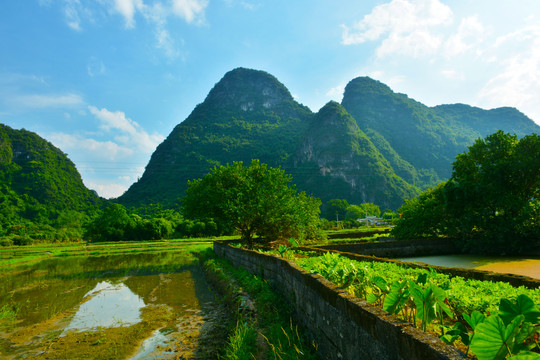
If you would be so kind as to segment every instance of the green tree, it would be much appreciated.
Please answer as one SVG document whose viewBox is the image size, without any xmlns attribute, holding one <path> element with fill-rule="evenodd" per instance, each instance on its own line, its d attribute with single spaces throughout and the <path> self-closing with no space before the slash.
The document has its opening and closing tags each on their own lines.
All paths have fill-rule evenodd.
<svg viewBox="0 0 540 360">
<path fill-rule="evenodd" d="M 453 172 L 449 181 L 424 192 L 416 199 L 407 201 L 400 210 L 402 216 L 393 232 L 396 237 L 406 238 L 439 235 L 447 235 L 458 240 L 464 250 L 480 252 L 496 252 L 500 253 L 523 252 L 533 244 L 537 244 L 540 234 L 540 137 L 536 134 L 526 136 L 519 140 L 516 136 L 499 131 L 483 139 L 479 139 L 465 152 L 457 156 L 453 166 Z"/>
<path fill-rule="evenodd" d="M 188 182 L 188 187 L 183 203 L 185 216 L 195 220 L 204 220 L 212 218 L 219 228 L 239 231 L 243 242 L 251 248 L 255 240 L 262 243 L 280 239 L 287 239 L 294 238 L 301 241 L 316 235 L 320 211 L 320 201 L 303 193 L 297 193 L 295 186 L 289 186 L 292 176 L 286 175 L 282 169 L 270 168 L 256 160 L 252 160 L 251 165 L 246 167 L 240 162 L 235 162 L 231 165 L 216 167 L 207 175 L 203 178 Z"/>
<path fill-rule="evenodd" d="M 86 237 L 96 241 L 114 241 L 125 240 L 127 234 L 131 234 L 135 224 L 132 218 L 129 216 L 125 207 L 119 204 L 111 203 L 108 207 L 103 210 L 102 214 L 89 223 L 86 234 Z"/>
<path fill-rule="evenodd" d="M 325 214 L 325 218 L 329 220 L 341 219 L 345 219 L 345 217 L 349 203 L 344 199 L 330 199 L 326 204 Z"/>
<path fill-rule="evenodd" d="M 367 216 L 375 216 L 379 217 L 381 213 L 379 206 L 372 203 L 364 203 L 360 205 L 349 205 L 347 208 L 345 219 L 350 220 L 356 220 L 360 218 L 364 218 Z"/>
</svg>

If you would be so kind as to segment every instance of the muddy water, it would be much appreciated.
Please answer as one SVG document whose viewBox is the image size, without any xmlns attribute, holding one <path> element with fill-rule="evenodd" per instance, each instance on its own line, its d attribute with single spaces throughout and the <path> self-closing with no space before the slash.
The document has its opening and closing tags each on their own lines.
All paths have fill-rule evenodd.
<svg viewBox="0 0 540 360">
<path fill-rule="evenodd" d="M 494 257 L 470 255 L 442 255 L 440 256 L 432 256 L 409 258 L 403 258 L 397 259 L 402 261 L 422 263 L 439 266 L 456 267 L 475 269 L 529 276 L 540 280 L 540 258 L 510 257 Z"/>
<path fill-rule="evenodd" d="M 0 274 L 0 309 L 4 309 L 4 316 L 0 318 L 0 358 L 29 358 L 72 359 L 76 358 L 115 359 L 214 359 L 225 334 L 229 314 L 215 300 L 215 296 L 206 283 L 199 267 L 195 264 L 194 260 L 179 253 L 163 253 L 92 257 L 56 258 L 43 261 L 28 268 L 22 268 Z"/>
</svg>

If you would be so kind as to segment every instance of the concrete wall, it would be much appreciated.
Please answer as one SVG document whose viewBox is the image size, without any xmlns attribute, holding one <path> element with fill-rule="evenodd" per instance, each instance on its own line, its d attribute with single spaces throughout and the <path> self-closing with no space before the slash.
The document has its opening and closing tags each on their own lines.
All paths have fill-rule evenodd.
<svg viewBox="0 0 540 360">
<path fill-rule="evenodd" d="M 446 345 L 436 337 L 425 333 L 407 323 L 364 301 L 351 296 L 319 275 L 312 275 L 285 259 L 252 251 L 237 248 L 214 241 L 214 250 L 218 256 L 228 259 L 236 267 L 241 266 L 251 273 L 261 276 L 275 286 L 291 303 L 294 309 L 296 321 L 305 328 L 312 341 L 318 345 L 318 353 L 321 359 L 364 359 L 369 360 L 394 359 L 399 360 L 464 359 L 463 354 L 453 347 Z"/>
</svg>

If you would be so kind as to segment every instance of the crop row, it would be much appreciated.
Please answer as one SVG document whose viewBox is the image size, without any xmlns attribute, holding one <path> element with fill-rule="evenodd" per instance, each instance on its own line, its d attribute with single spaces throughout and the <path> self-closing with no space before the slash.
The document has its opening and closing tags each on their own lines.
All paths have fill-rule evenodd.
<svg viewBox="0 0 540 360">
<path fill-rule="evenodd" d="M 540 359 L 538 336 L 540 317 L 537 304 L 540 304 L 540 289 L 517 288 L 502 282 L 471 280 L 439 273 L 432 270 L 410 268 L 391 263 L 355 261 L 330 252 L 322 256 L 294 259 L 300 266 L 309 272 L 319 274 L 358 297 L 380 306 L 389 313 L 397 315 L 426 331 L 436 332 L 442 340 L 450 344 L 459 341 L 469 350 L 469 346 L 480 360 L 504 359 L 510 357 L 517 359 Z"/>
</svg>

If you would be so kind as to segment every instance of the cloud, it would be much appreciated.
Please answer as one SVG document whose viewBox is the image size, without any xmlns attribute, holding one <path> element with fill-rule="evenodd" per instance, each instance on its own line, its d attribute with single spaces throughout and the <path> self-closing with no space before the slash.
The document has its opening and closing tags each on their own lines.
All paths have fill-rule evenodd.
<svg viewBox="0 0 540 360">
<path fill-rule="evenodd" d="M 91 57 L 87 65 L 87 72 L 90 77 L 94 77 L 99 75 L 103 75 L 106 71 L 106 68 L 103 62 L 95 57 Z"/>
<path fill-rule="evenodd" d="M 486 29 L 476 16 L 473 16 L 462 19 L 459 27 L 457 33 L 449 37 L 445 44 L 445 54 L 449 57 L 460 55 L 475 47 L 479 44 L 482 43 L 486 36 Z"/>
<path fill-rule="evenodd" d="M 155 133 L 153 134 L 149 134 L 136 122 L 126 117 L 125 113 L 119 111 L 115 112 L 112 112 L 104 108 L 100 109 L 90 105 L 88 108 L 91 114 L 95 116 L 101 123 L 100 128 L 108 133 L 116 133 L 115 140 L 124 145 L 125 146 L 129 145 L 144 154 L 148 154 L 154 151 L 158 144 L 164 140 L 163 136 Z"/>
<path fill-rule="evenodd" d="M 173 0 L 172 10 L 174 14 L 184 19 L 187 23 L 197 22 L 201 22 L 204 18 L 204 11 L 208 4 L 208 0 Z"/>
<path fill-rule="evenodd" d="M 65 4 L 63 10 L 66 21 L 68 26 L 74 30 L 78 31 L 82 30 L 80 25 L 81 21 L 79 14 L 79 9 L 81 5 L 79 0 L 64 0 Z"/>
<path fill-rule="evenodd" d="M 113 161 L 128 157 L 134 154 L 134 150 L 124 146 L 122 146 L 111 141 L 101 141 L 90 138 L 86 138 L 80 135 L 76 135 L 63 133 L 53 133 L 47 137 L 47 138 L 56 145 L 56 146 L 69 153 L 74 151 L 86 153 L 89 156 L 96 161 Z"/>
<path fill-rule="evenodd" d="M 345 85 L 344 84 L 340 84 L 340 85 L 334 87 L 327 91 L 326 96 L 332 99 L 339 101 L 341 101 L 345 89 Z"/>
<path fill-rule="evenodd" d="M 24 107 L 31 108 L 44 108 L 67 107 L 75 106 L 84 104 L 84 100 L 81 96 L 77 94 L 69 93 L 70 94 L 58 95 L 42 95 L 38 94 L 28 95 L 16 95 L 11 98 L 11 103 Z"/>
<path fill-rule="evenodd" d="M 137 10 L 141 10 L 145 8 L 142 0 L 114 0 L 114 4 L 115 10 L 123 16 L 125 20 L 125 24 L 126 28 L 135 28 L 135 23 L 134 16 Z"/>
<path fill-rule="evenodd" d="M 443 41 L 443 36 L 436 31 L 439 27 L 448 25 L 452 23 L 453 14 L 450 8 L 437 0 L 393 0 L 388 3 L 376 6 L 370 14 L 364 16 L 361 20 L 351 27 L 343 26 L 342 44 L 347 45 L 361 44 L 369 41 L 382 40 L 376 52 L 378 57 L 384 57 L 391 54 L 399 54 L 417 57 L 421 55 L 437 53 Z"/>
<path fill-rule="evenodd" d="M 498 38 L 492 51 L 497 54 L 498 63 L 501 67 L 496 75 L 491 78 L 480 91 L 478 97 L 481 104 L 491 107 L 497 107 L 505 105 L 517 107 L 529 114 L 538 122 L 540 121 L 540 110 L 537 96 L 540 92 L 540 26 L 529 26 Z M 512 54 L 504 58 L 503 54 Z"/>
<path fill-rule="evenodd" d="M 91 189 L 97 191 L 100 196 L 107 199 L 116 198 L 123 194 L 128 188 L 128 186 L 114 182 L 108 181 L 98 180 L 89 181 L 85 182 L 86 186 Z"/>
</svg>

